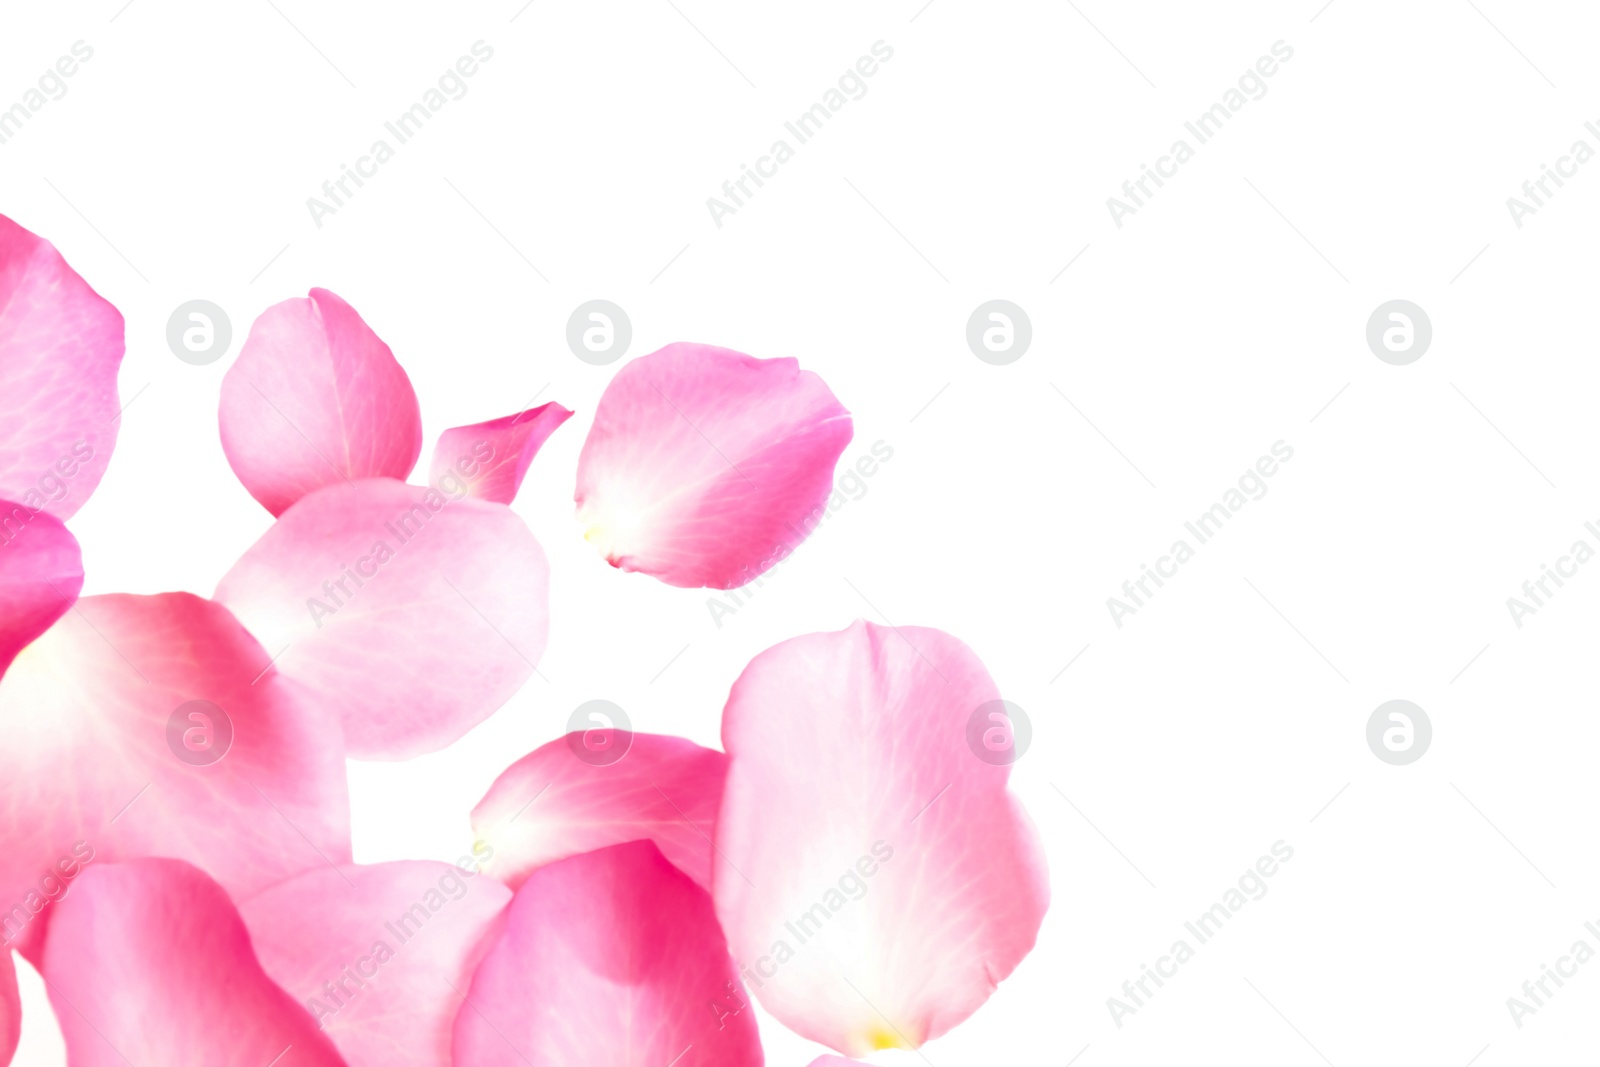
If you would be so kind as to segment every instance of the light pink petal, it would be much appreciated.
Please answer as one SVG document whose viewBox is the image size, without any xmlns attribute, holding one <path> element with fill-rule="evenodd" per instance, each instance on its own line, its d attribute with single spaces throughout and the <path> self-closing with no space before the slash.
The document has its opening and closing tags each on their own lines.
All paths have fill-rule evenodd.
<svg viewBox="0 0 1600 1067">
<path fill-rule="evenodd" d="M 21 1002 L 11 952 L 6 948 L 0 948 L 0 1067 L 10 1063 L 20 1038 L 21 1022 Z"/>
<path fill-rule="evenodd" d="M 606 389 L 580 456 L 576 500 L 585 535 L 614 567 L 650 574 L 673 586 L 731 588 L 746 584 L 787 555 L 817 527 L 832 488 L 834 465 L 853 434 L 852 420 L 821 379 L 791 359 L 762 360 L 708 345 L 676 343 L 626 365 Z"/>
<path fill-rule="evenodd" d="M 149 859 L 92 866 L 79 877 L 73 891 L 56 906 L 40 969 L 61 1027 L 71 1067 L 127 1067 L 132 1064 L 172 1067 L 331 1067 L 345 1063 L 306 1011 L 266 975 L 253 952 L 250 937 L 225 890 L 196 868 L 177 860 Z"/>
<path fill-rule="evenodd" d="M 509 505 L 515 498 L 530 463 L 550 434 L 574 413 L 555 402 L 547 404 L 517 414 L 477 424 L 449 429 L 442 434 L 434 452 L 430 472 L 430 484 L 452 492 L 456 484 L 465 484 L 469 495 Z"/>
<path fill-rule="evenodd" d="M 975 1011 L 1032 947 L 1048 901 L 1048 875 L 1035 829 L 1005 787 L 1009 768 L 981 761 L 966 744 L 973 711 L 999 698 L 994 683 L 970 648 L 941 631 L 916 627 L 884 628 L 858 621 L 845 631 L 809 635 L 784 642 L 755 657 L 733 687 L 722 721 L 730 768 L 717 826 L 714 883 L 718 912 L 736 959 L 759 977 L 754 992 L 775 1016 L 802 1035 L 856 1056 L 884 1047 L 915 1047 L 942 1034 Z"/>
<path fill-rule="evenodd" d="M 51 908 L 82 872 L 115 860 L 147 856 L 182 858 L 204 869 L 235 894 L 249 894 L 308 868 L 350 860 L 349 812 L 342 747 L 337 722 L 269 668 L 268 656 L 223 607 L 187 594 L 116 595 L 85 598 L 15 659 L 0 689 L 0 932 L 0 940 L 34 946 Z"/>
<path fill-rule="evenodd" d="M 294 298 L 273 306 L 258 316 L 239 355 L 222 382 L 219 417 L 224 453 L 245 488 L 275 516 L 319 487 L 367 477 L 407 478 L 420 455 L 422 436 L 420 412 L 410 381 L 387 347 L 349 304 L 328 290 L 312 289 L 308 298 Z"/>
<path fill-rule="evenodd" d="M 81 555 L 76 540 L 60 521 L 52 515 L 0 500 L 0 676 L 18 653 L 52 625 L 76 600 L 83 582 Z"/>
<path fill-rule="evenodd" d="M 408 861 L 314 869 L 242 903 L 240 910 L 265 972 L 308 1010 L 340 1052 L 355 1067 L 435 1067 L 449 1063 L 452 1024 L 472 974 L 484 952 L 493 923 L 511 900 L 511 890 L 479 874 L 472 856 L 460 866 L 433 861 Z"/>
<path fill-rule="evenodd" d="M 117 438 L 119 406 L 116 376 L 124 353 L 124 321 L 117 309 L 91 289 L 50 244 L 0 214 L 0 497 L 67 519 L 83 505 L 103 476 Z"/>
<path fill-rule="evenodd" d="M 637 841 L 579 855 L 539 869 L 522 884 L 507 912 L 505 930 L 478 968 L 454 1026 L 453 1067 L 630 1067 L 673 1064 L 677 1067 L 759 1067 L 763 1060 L 753 1011 L 737 977 L 708 894 L 664 859 L 652 842 Z"/>
<path fill-rule="evenodd" d="M 825 1055 L 813 1060 L 809 1067 L 863 1067 L 860 1061 L 845 1058 L 831 1055 Z"/>
<path fill-rule="evenodd" d="M 516 889 L 537 868 L 571 855 L 642 838 L 654 841 L 668 859 L 706 889 L 711 875 L 711 835 L 721 798 L 726 756 L 681 738 L 617 731 L 612 739 L 626 754 L 614 763 L 598 764 L 578 758 L 585 734 L 574 733 L 542 746 L 504 771 L 471 813 L 475 837 L 494 848 L 494 859 L 486 865 L 486 871 Z"/>
<path fill-rule="evenodd" d="M 307 685 L 328 712 L 340 714 L 350 756 L 363 759 L 403 759 L 446 746 L 492 713 L 531 675 L 547 641 L 549 564 L 526 524 L 506 506 L 380 478 L 327 486 L 298 501 L 250 548 L 219 584 L 216 595 L 277 657 L 276 670 Z"/>
</svg>

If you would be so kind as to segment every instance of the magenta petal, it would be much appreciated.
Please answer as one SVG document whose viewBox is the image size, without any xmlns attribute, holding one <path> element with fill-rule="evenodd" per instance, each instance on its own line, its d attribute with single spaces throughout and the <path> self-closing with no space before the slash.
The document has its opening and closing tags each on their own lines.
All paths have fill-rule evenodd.
<svg viewBox="0 0 1600 1067">
<path fill-rule="evenodd" d="M 25 507 L 0 500 L 0 676 L 17 654 L 47 629 L 70 608 L 80 592 L 84 578 L 79 545 L 60 520 L 46 512 L 35 513 Z"/>
<path fill-rule="evenodd" d="M 21 1024 L 21 1002 L 10 948 L 0 947 L 0 1067 L 10 1063 L 20 1038 Z"/>
<path fill-rule="evenodd" d="M 268 309 L 257 318 L 237 359 L 223 379 L 219 413 L 222 442 L 226 457 L 245 488 L 275 516 L 319 487 L 367 477 L 407 478 L 420 455 L 422 436 L 420 412 L 410 381 L 390 351 L 350 305 L 328 290 L 312 289 L 308 298 L 289 299 Z"/>
<path fill-rule="evenodd" d="M 486 938 L 513 895 L 503 884 L 474 873 L 474 864 L 459 866 L 433 861 L 399 861 L 368 866 L 318 867 L 244 902 L 240 909 L 265 972 L 309 1010 L 324 1032 L 351 1064 L 391 1067 L 433 1067 L 449 1062 L 451 1031 L 463 991 L 487 947 Z"/>
<path fill-rule="evenodd" d="M 617 743 L 626 753 L 615 763 L 599 764 L 579 759 L 583 734 L 572 734 L 542 746 L 504 771 L 472 812 L 473 833 L 495 850 L 486 870 L 515 889 L 537 868 L 575 854 L 642 838 L 654 841 L 668 859 L 706 889 L 711 885 L 711 835 L 721 798 L 726 756 L 681 738 L 616 731 Z"/>
<path fill-rule="evenodd" d="M 0 214 L 0 497 L 67 519 L 83 505 L 103 476 L 117 437 L 119 407 L 116 376 L 124 353 L 124 321 L 118 310 L 92 290 L 51 245 Z"/>
<path fill-rule="evenodd" d="M 469 495 L 509 505 L 513 502 L 531 462 L 549 435 L 574 413 L 558 404 L 549 403 L 517 414 L 477 424 L 449 429 L 441 435 L 431 462 L 429 483 L 448 492 L 463 483 Z"/>
<path fill-rule="evenodd" d="M 758 1067 L 763 1061 L 754 1014 L 739 982 L 707 893 L 664 859 L 653 843 L 637 841 L 579 855 L 536 870 L 518 890 L 507 913 L 505 929 L 478 968 L 455 1023 L 453 1050 L 454 1067 L 627 1067 L 678 1062 L 679 1067 Z"/>
<path fill-rule="evenodd" d="M 1 938 L 32 946 L 55 901 L 83 871 L 119 859 L 162 855 L 192 861 L 237 895 L 249 894 L 310 867 L 350 860 L 348 801 L 339 728 L 287 681 L 268 671 L 268 656 L 224 608 L 186 593 L 145 597 L 122 595 L 86 597 L 16 658 L 0 685 L 0 904 L 25 908 L 0 913 Z"/>
<path fill-rule="evenodd" d="M 709 345 L 676 343 L 625 365 L 606 389 L 580 456 L 576 500 L 585 535 L 615 567 L 650 574 L 673 586 L 732 588 L 748 583 L 786 556 L 817 527 L 832 488 L 833 466 L 854 433 L 850 416 L 816 374 L 801 370 L 794 359 L 761 360 Z"/>
<path fill-rule="evenodd" d="M 126 1067 L 130 1064 L 199 1065 L 218 1067 L 342 1067 L 344 1062 L 307 1012 L 265 974 L 252 950 L 250 937 L 225 891 L 199 870 L 178 860 L 147 859 L 118 864 L 94 865 L 80 875 L 72 893 L 58 903 L 44 950 L 41 968 L 73 1067 Z"/>
<path fill-rule="evenodd" d="M 506 506 L 384 479 L 367 479 L 325 487 L 296 502 L 240 559 L 219 584 L 216 595 L 276 657 L 276 672 L 305 683 L 327 711 L 341 715 L 350 756 L 364 759 L 403 759 L 446 746 L 494 712 L 532 673 L 546 643 L 548 623 L 548 563 L 527 525 Z"/>
<path fill-rule="evenodd" d="M 722 721 L 729 772 L 717 825 L 714 888 L 718 912 L 736 959 L 766 980 L 755 991 L 765 1007 L 799 1034 L 857 1057 L 883 1047 L 915 1047 L 947 1031 L 976 1010 L 1031 949 L 1048 903 L 1048 875 L 1036 830 L 1006 788 L 1009 768 L 984 762 L 967 745 L 968 723 L 976 709 L 1000 698 L 993 682 L 971 649 L 942 631 L 915 627 L 885 628 L 859 621 L 844 631 L 809 635 L 781 643 L 754 658 L 733 687 Z M 794 950 L 793 959 L 775 960 L 780 941 Z"/>
</svg>

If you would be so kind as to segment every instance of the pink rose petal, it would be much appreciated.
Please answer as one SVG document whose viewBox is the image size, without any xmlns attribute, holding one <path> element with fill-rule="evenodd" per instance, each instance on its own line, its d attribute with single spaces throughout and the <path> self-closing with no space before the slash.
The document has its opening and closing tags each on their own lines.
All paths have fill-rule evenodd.
<svg viewBox="0 0 1600 1067">
<path fill-rule="evenodd" d="M 281 515 L 293 502 L 321 487 L 367 477 L 407 478 L 420 455 L 422 436 L 420 413 L 411 383 L 389 349 L 346 302 L 327 290 L 312 289 L 308 298 L 290 299 L 265 310 L 256 320 L 237 359 L 223 379 L 219 415 L 223 449 L 240 482 L 274 515 Z"/>
<path fill-rule="evenodd" d="M 754 1014 L 741 987 L 707 893 L 665 860 L 652 842 L 636 841 L 582 854 L 538 869 L 516 892 L 501 936 L 479 966 L 454 1026 L 454 1067 L 626 1067 L 649 1064 L 680 1067 L 758 1067 L 763 1061 Z"/>
<path fill-rule="evenodd" d="M 585 535 L 614 567 L 650 574 L 671 585 L 731 588 L 748 583 L 788 554 L 816 527 L 832 487 L 834 464 L 854 433 L 850 417 L 821 379 L 789 359 L 759 360 L 730 350 L 678 342 L 627 364 L 606 389 L 580 456 L 576 500 Z"/>
<path fill-rule="evenodd" d="M 21 1024 L 21 1004 L 13 960 L 9 949 L 0 947 L 0 1067 L 10 1063 L 20 1038 Z"/>
<path fill-rule="evenodd" d="M 733 687 L 722 721 L 730 769 L 717 825 L 714 888 L 718 912 L 736 959 L 753 974 L 754 993 L 777 1018 L 802 1035 L 857 1057 L 883 1047 L 915 1047 L 947 1031 L 975 1011 L 1032 947 L 1048 901 L 1048 875 L 1035 829 L 1005 786 L 1010 768 L 981 761 L 967 746 L 967 725 L 976 708 L 999 698 L 994 683 L 970 648 L 941 631 L 912 627 L 889 629 L 858 621 L 845 631 L 809 635 L 781 643 L 754 658 Z"/>
<path fill-rule="evenodd" d="M 466 484 L 469 495 L 509 505 L 515 498 L 530 463 L 550 434 L 574 413 L 559 404 L 549 403 L 517 414 L 477 424 L 449 429 L 442 434 L 434 452 L 430 470 L 430 483 L 449 492 L 455 487 L 447 479 Z"/>
<path fill-rule="evenodd" d="M 653 840 L 668 859 L 702 886 L 710 888 L 711 834 L 721 797 L 726 756 L 678 737 L 613 731 L 613 743 L 624 747 L 625 755 L 614 763 L 600 764 L 581 760 L 574 751 L 583 751 L 583 733 L 574 733 L 542 746 L 504 771 L 472 812 L 474 835 L 494 848 L 495 858 L 486 871 L 516 889 L 540 866 L 583 852 L 638 839 Z"/>
<path fill-rule="evenodd" d="M 0 497 L 67 519 L 81 507 L 98 484 L 109 461 L 119 429 L 118 371 L 124 352 L 124 321 L 118 310 L 92 290 L 51 245 L 0 214 Z"/>
<path fill-rule="evenodd" d="M 464 990 L 487 946 L 487 935 L 513 895 L 503 884 L 476 874 L 474 862 L 459 866 L 433 861 L 402 861 L 371 865 L 316 868 L 245 901 L 239 908 L 265 972 L 305 1007 L 350 1064 L 390 1067 L 435 1067 L 449 1062 L 452 1025 L 461 1002 L 455 989 Z"/>
<path fill-rule="evenodd" d="M 26 507 L 0 500 L 0 676 L 22 649 L 49 628 L 75 602 L 84 580 L 79 545 L 60 520 L 46 512 L 35 513 Z"/>
<path fill-rule="evenodd" d="M 301 499 L 281 517 L 223 578 L 215 594 L 277 658 L 276 671 L 306 684 L 326 710 L 341 715 L 349 755 L 361 759 L 403 759 L 446 746 L 494 712 L 528 679 L 545 647 L 548 621 L 548 563 L 525 523 L 506 506 L 381 478 L 327 486 Z"/>
<path fill-rule="evenodd" d="M 196 868 L 177 860 L 147 859 L 117 864 L 96 864 L 81 874 L 73 891 L 58 904 L 45 945 L 41 968 L 73 1067 L 126 1067 L 130 1064 L 222 1067 L 341 1067 L 345 1063 L 305 1010 L 267 977 L 253 952 L 250 938 L 225 890 Z"/>
<path fill-rule="evenodd" d="M 268 656 L 224 608 L 189 594 L 116 595 L 85 598 L 18 656 L 0 683 L 0 876 L 0 939 L 32 947 L 56 900 L 87 870 L 115 860 L 147 856 L 176 857 L 195 863 L 237 894 L 249 894 L 306 869 L 350 860 L 348 799 L 338 725 L 291 684 L 268 670 Z"/>
</svg>

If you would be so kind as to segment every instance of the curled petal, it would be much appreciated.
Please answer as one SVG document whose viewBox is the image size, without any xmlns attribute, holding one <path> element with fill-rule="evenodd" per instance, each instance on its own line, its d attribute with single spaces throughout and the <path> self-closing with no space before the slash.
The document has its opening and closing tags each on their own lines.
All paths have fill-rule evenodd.
<svg viewBox="0 0 1600 1067">
<path fill-rule="evenodd" d="M 178 857 L 199 866 L 235 894 L 247 895 L 308 868 L 350 859 L 349 811 L 339 730 L 292 685 L 269 670 L 268 655 L 223 607 L 187 594 L 116 595 L 85 598 L 18 656 L 0 684 L 0 863 L 0 940 L 33 948 L 52 907 L 83 872 L 105 862 L 148 856 Z"/>
<path fill-rule="evenodd" d="M 125 1067 L 129 1064 L 204 1064 L 211 1067 L 339 1067 L 345 1063 L 308 1013 L 262 971 L 243 923 L 224 889 L 191 865 L 176 860 L 146 859 L 91 867 L 79 876 L 73 892 L 59 903 L 46 940 L 41 968 L 73 1067 Z"/>
<path fill-rule="evenodd" d="M 509 505 L 513 502 L 531 462 L 549 435 L 574 413 L 559 404 L 549 403 L 517 414 L 477 424 L 449 429 L 441 435 L 431 462 L 430 483 L 448 490 L 451 478 L 465 486 L 469 495 Z"/>
<path fill-rule="evenodd" d="M 222 383 L 219 417 L 223 449 L 232 468 L 251 495 L 276 516 L 300 498 L 320 487 L 368 477 L 407 478 L 420 455 L 422 436 L 420 412 L 410 381 L 387 347 L 348 303 L 325 289 L 312 289 L 308 298 L 294 298 L 268 308 L 253 324 L 250 334 Z"/>
<path fill-rule="evenodd" d="M 124 321 L 117 309 L 91 289 L 50 244 L 0 214 L 0 497 L 66 519 L 84 504 L 104 474 L 117 437 L 119 407 L 116 376 L 124 353 Z"/>
<path fill-rule="evenodd" d="M 0 500 L 0 676 L 22 649 L 48 629 L 75 601 L 84 581 L 79 544 L 55 516 Z"/>
<path fill-rule="evenodd" d="M 798 1033 L 855 1057 L 883 1047 L 917 1047 L 970 1016 L 1031 949 L 1048 903 L 1048 877 L 1037 833 L 1006 787 L 1009 768 L 980 758 L 966 740 L 974 713 L 1000 698 L 991 679 L 970 648 L 941 631 L 916 627 L 884 628 L 858 621 L 845 631 L 807 635 L 781 643 L 754 658 L 733 687 L 722 721 L 729 768 L 716 834 L 715 899 L 736 960 L 767 979 L 755 991 L 765 1007 Z"/>
<path fill-rule="evenodd" d="M 494 921 L 511 900 L 511 891 L 499 882 L 477 876 L 474 862 L 461 866 L 432 861 L 402 861 L 371 865 L 316 868 L 245 901 L 239 908 L 265 972 L 305 1007 L 341 1054 L 356 1067 L 432 1067 L 449 1062 L 451 1027 L 461 1002 L 456 989 L 464 990 L 485 949 Z"/>
<path fill-rule="evenodd" d="M 0 1067 L 10 1063 L 20 1038 L 21 1024 L 21 1004 L 13 960 L 9 949 L 0 947 Z"/>
<path fill-rule="evenodd" d="M 789 359 L 762 360 L 708 345 L 677 343 L 627 364 L 606 389 L 580 456 L 576 500 L 585 535 L 614 567 L 650 574 L 673 586 L 732 588 L 748 583 L 786 556 L 817 527 L 832 488 L 833 465 L 853 435 L 852 420 L 821 379 Z"/>
<path fill-rule="evenodd" d="M 721 798 L 726 756 L 676 737 L 615 731 L 611 741 L 625 754 L 614 763 L 582 758 L 585 734 L 574 733 L 540 747 L 505 770 L 471 813 L 475 837 L 494 848 L 495 858 L 486 870 L 515 889 L 537 868 L 582 852 L 638 839 L 653 840 L 668 859 L 703 887 L 710 888 L 712 829 Z"/>
<path fill-rule="evenodd" d="M 671 1064 L 692 1046 L 692 1054 L 678 1062 L 696 1067 L 758 1067 L 763 1061 L 754 1016 L 731 963 L 707 893 L 664 859 L 652 842 L 635 841 L 572 857 L 536 870 L 516 892 L 501 935 L 479 966 L 454 1027 L 454 1067 L 630 1067 L 637 1064 Z"/>
<path fill-rule="evenodd" d="M 364 759 L 403 759 L 446 746 L 494 712 L 530 676 L 546 644 L 548 616 L 548 565 L 542 550 L 523 521 L 505 506 L 381 478 L 327 486 L 298 501 L 245 553 L 219 584 L 216 595 L 278 657 L 275 670 L 306 685 L 330 712 L 341 714 L 349 755 Z"/>
</svg>

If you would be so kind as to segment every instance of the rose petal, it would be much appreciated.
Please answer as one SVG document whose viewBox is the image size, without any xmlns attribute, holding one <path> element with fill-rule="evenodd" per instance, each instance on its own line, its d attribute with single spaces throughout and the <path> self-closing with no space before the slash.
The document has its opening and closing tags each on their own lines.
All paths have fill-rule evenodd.
<svg viewBox="0 0 1600 1067">
<path fill-rule="evenodd" d="M 367 866 L 323 867 L 306 872 L 243 903 L 239 908 L 265 972 L 304 1006 L 351 1064 L 390 1067 L 432 1067 L 449 1062 L 452 1025 L 461 1002 L 453 988 L 464 990 L 487 945 L 486 939 L 494 921 L 511 901 L 511 891 L 498 882 L 452 864 L 429 861 L 400 861 Z"/>
<path fill-rule="evenodd" d="M 0 214 L 0 497 L 67 519 L 83 505 L 103 476 L 117 437 L 119 405 L 116 376 L 124 353 L 124 321 L 117 309 L 91 289 L 50 244 Z"/>
<path fill-rule="evenodd" d="M 726 756 L 681 738 L 610 730 L 612 741 L 626 754 L 614 763 L 601 764 L 579 759 L 585 735 L 577 732 L 542 746 L 505 770 L 471 813 L 475 837 L 493 847 L 495 856 L 487 871 L 515 889 L 538 867 L 583 852 L 638 839 L 654 840 L 666 857 L 703 887 L 710 888 L 711 834 L 721 797 Z"/>
<path fill-rule="evenodd" d="M 0 938 L 34 946 L 50 900 L 58 898 L 81 872 L 109 861 L 145 856 L 177 857 L 199 865 L 235 894 L 249 894 L 310 867 L 350 860 L 348 800 L 339 731 L 288 682 L 268 670 L 268 656 L 223 607 L 187 594 L 115 595 L 86 598 L 18 656 L 0 683 L 0 861 Z"/>
<path fill-rule="evenodd" d="M 386 479 L 367 479 L 318 489 L 288 510 L 224 577 L 215 594 L 276 655 L 278 672 L 305 683 L 329 710 L 341 714 L 349 755 L 362 759 L 403 759 L 446 746 L 495 711 L 531 675 L 547 641 L 549 564 L 525 523 L 504 505 L 468 498 L 452 499 L 437 491 Z"/>
<path fill-rule="evenodd" d="M 45 631 L 76 601 L 84 578 L 79 545 L 60 520 L 46 512 L 34 512 L 26 507 L 0 500 L 0 676 L 19 652 Z"/>
<path fill-rule="evenodd" d="M 621 1067 L 678 1062 L 678 1067 L 758 1067 L 763 1061 L 754 1016 L 738 980 L 707 894 L 668 862 L 651 842 L 637 841 L 586 853 L 540 868 L 519 888 L 507 913 L 504 931 L 480 964 L 454 1027 L 454 1067 Z"/>
<path fill-rule="evenodd" d="M 10 1063 L 20 1038 L 21 1026 L 21 1001 L 10 949 L 0 948 L 0 1067 Z"/>
<path fill-rule="evenodd" d="M 444 479 L 453 477 L 466 485 L 469 495 L 509 505 L 513 502 L 532 460 L 550 434 L 574 413 L 559 404 L 548 403 L 512 416 L 447 430 L 441 436 L 434 453 L 430 470 L 430 484 L 449 490 Z"/>
<path fill-rule="evenodd" d="M 1048 901 L 1048 875 L 1035 829 L 1005 787 L 1009 768 L 981 761 L 966 745 L 968 721 L 977 708 L 999 697 L 992 680 L 968 646 L 940 631 L 915 627 L 885 628 L 858 621 L 845 631 L 809 635 L 781 643 L 754 658 L 734 686 L 722 720 L 729 773 L 717 825 L 714 888 L 719 913 L 736 959 L 764 980 L 754 990 L 766 1008 L 796 1032 L 853 1056 L 884 1047 L 917 1047 L 971 1015 L 1032 947 Z"/>
<path fill-rule="evenodd" d="M 345 1064 L 302 1007 L 265 975 L 253 952 L 249 935 L 223 888 L 192 866 L 178 860 L 146 859 L 117 864 L 95 865 L 80 875 L 75 890 L 59 903 L 45 945 L 41 968 L 73 1067 L 126 1067 L 130 1064 L 197 1065 L 216 1067 L 305 1067 Z"/>
<path fill-rule="evenodd" d="M 677 343 L 627 364 L 606 389 L 580 456 L 576 500 L 585 535 L 614 567 L 648 573 L 671 585 L 731 588 L 750 582 L 793 550 L 816 527 L 831 489 L 834 464 L 854 433 L 851 418 L 816 374 L 801 370 L 794 359 L 762 360 L 708 345 Z"/>
<path fill-rule="evenodd" d="M 367 477 L 407 478 L 421 453 L 422 435 L 420 412 L 410 381 L 387 347 L 349 304 L 325 289 L 312 289 L 308 298 L 290 299 L 265 310 L 256 320 L 237 359 L 223 379 L 219 415 L 223 449 L 232 468 L 251 495 L 276 516 L 316 488 Z"/>
</svg>

